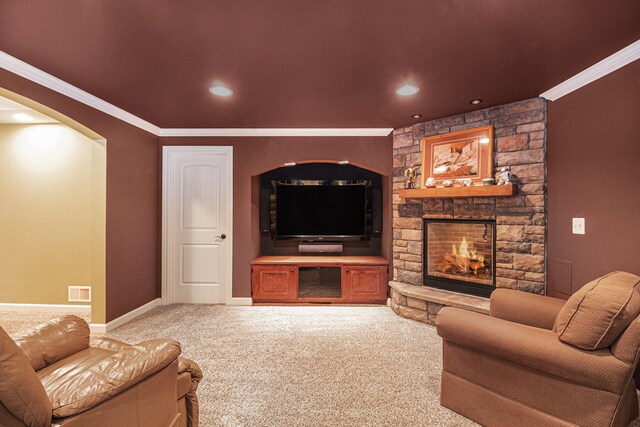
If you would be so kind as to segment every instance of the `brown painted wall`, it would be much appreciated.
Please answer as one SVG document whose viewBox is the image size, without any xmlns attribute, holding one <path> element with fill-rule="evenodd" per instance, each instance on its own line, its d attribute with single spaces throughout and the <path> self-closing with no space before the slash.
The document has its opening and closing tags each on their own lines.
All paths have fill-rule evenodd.
<svg viewBox="0 0 640 427">
<path fill-rule="evenodd" d="M 635 62 L 582 88 L 548 104 L 548 136 L 547 140 L 548 166 L 548 295 L 566 298 L 589 281 L 611 271 L 620 270 L 640 274 L 640 169 L 640 60 Z M 571 234 L 572 217 L 581 217 L 586 219 L 586 235 Z"/>
<path fill-rule="evenodd" d="M 392 170 L 392 137 L 336 137 L 222 138 L 160 138 L 161 146 L 190 145 L 233 146 L 234 163 L 233 168 L 234 191 L 233 212 L 234 219 L 233 228 L 233 297 L 250 297 L 251 293 L 250 261 L 260 255 L 259 213 L 258 180 L 252 177 L 291 161 L 299 162 L 313 160 L 347 160 L 383 174 L 383 228 L 382 255 L 389 260 L 391 240 L 391 198 L 389 181 Z"/>
<path fill-rule="evenodd" d="M 106 237 L 106 317 L 104 321 L 108 322 L 158 297 L 159 282 L 158 231 L 159 218 L 158 207 L 158 182 L 160 178 L 158 168 L 158 137 L 2 69 L 0 69 L 0 87 L 21 95 L 56 110 L 96 132 L 107 140 L 107 174 Z"/>
</svg>

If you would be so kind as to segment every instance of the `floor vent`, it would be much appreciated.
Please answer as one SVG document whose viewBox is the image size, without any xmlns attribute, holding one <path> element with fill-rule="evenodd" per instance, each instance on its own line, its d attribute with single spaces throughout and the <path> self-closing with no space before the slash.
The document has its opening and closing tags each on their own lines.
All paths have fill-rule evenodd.
<svg viewBox="0 0 640 427">
<path fill-rule="evenodd" d="M 91 286 L 68 286 L 68 302 L 91 302 Z"/>
</svg>

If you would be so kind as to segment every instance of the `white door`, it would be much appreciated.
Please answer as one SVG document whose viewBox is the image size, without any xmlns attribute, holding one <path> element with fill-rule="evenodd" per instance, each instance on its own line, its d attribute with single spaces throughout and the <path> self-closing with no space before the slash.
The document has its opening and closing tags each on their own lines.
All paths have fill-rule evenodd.
<svg viewBox="0 0 640 427">
<path fill-rule="evenodd" d="M 163 297 L 167 303 L 225 303 L 231 300 L 232 240 L 232 147 L 163 147 L 163 229 Z"/>
</svg>

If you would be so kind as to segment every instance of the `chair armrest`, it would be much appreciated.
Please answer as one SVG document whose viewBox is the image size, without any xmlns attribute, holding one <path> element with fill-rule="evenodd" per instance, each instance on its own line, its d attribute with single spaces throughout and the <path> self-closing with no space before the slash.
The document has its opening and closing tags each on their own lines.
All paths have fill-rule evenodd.
<svg viewBox="0 0 640 427">
<path fill-rule="evenodd" d="M 54 418 L 66 417 L 77 414 L 93 407 L 131 387 L 166 367 L 176 360 L 181 351 L 179 343 L 171 340 L 151 340 L 133 346 L 129 346 L 92 364 L 88 363 L 80 370 L 62 376 L 54 375 L 51 382 L 42 381 L 53 407 Z"/>
<path fill-rule="evenodd" d="M 132 345 L 112 338 L 105 337 L 101 337 L 96 339 L 92 342 L 91 346 L 98 348 L 115 352 L 123 351 L 126 348 Z"/>
<path fill-rule="evenodd" d="M 179 375 L 183 373 L 189 373 L 191 378 L 191 383 L 189 391 L 185 395 L 185 399 L 187 414 L 187 426 L 199 426 L 199 402 L 196 393 L 198 385 L 203 376 L 200 368 L 197 363 L 187 358 L 179 357 L 179 368 L 178 366 Z"/>
<path fill-rule="evenodd" d="M 620 394 L 625 390 L 629 377 L 632 373 L 632 367 L 613 356 L 608 349 L 589 351 L 582 350 L 559 341 L 557 335 L 551 331 L 520 324 L 452 307 L 446 307 L 439 311 L 436 321 L 437 333 L 445 340 L 507 361 L 551 374 L 588 387 Z"/>
<path fill-rule="evenodd" d="M 188 393 L 196 393 L 198 385 L 203 376 L 202 372 L 198 364 L 192 360 L 184 357 L 178 357 L 179 362 L 178 375 L 186 372 L 190 373 L 191 377 L 191 387 Z"/>
<path fill-rule="evenodd" d="M 565 300 L 544 296 L 536 294 L 508 289 L 497 289 L 491 294 L 490 301 L 490 316 L 534 327 L 552 330 L 556 318 L 560 310 L 565 304 Z"/>
</svg>

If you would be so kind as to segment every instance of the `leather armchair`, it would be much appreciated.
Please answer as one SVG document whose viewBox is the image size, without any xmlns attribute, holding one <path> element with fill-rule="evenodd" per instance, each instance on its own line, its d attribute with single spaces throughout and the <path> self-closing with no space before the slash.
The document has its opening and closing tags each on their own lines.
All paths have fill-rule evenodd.
<svg viewBox="0 0 640 427">
<path fill-rule="evenodd" d="M 533 425 L 556 426 L 627 426 L 638 414 L 638 403 L 633 375 L 637 363 L 640 346 L 640 316 L 636 316 L 610 347 L 591 350 L 585 350 L 561 341 L 558 336 L 556 318 L 566 305 L 566 301 L 514 290 L 498 289 L 491 296 L 489 316 L 450 307 L 442 308 L 436 320 L 437 331 L 443 340 L 443 360 L 441 404 L 483 425 L 492 426 L 525 426 Z"/>
<path fill-rule="evenodd" d="M 85 321 L 75 316 L 64 316 L 10 338 L 0 327 L 0 425 L 9 427 L 20 426 L 62 426 L 66 427 L 87 426 L 155 426 L 198 427 L 198 403 L 196 395 L 197 386 L 202 376 L 197 364 L 179 356 L 181 351 L 179 343 L 172 340 L 153 340 L 131 345 L 109 338 L 98 338 L 90 347 L 89 328 Z"/>
</svg>

